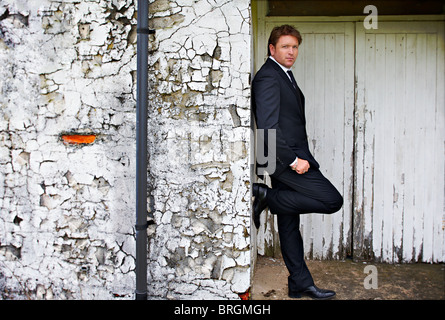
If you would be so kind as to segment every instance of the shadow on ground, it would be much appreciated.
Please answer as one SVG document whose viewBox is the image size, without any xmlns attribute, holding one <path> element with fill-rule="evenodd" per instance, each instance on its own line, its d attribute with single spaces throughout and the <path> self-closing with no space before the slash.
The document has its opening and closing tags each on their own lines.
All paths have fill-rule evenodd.
<svg viewBox="0 0 445 320">
<path fill-rule="evenodd" d="M 426 264 L 422 263 L 410 264 L 383 264 L 354 262 L 350 260 L 344 261 L 306 261 L 314 279 L 315 283 L 318 287 L 337 291 L 334 299 L 341 300 L 445 300 L 445 264 Z M 288 273 L 283 260 L 266 257 L 258 256 L 251 294 L 252 300 L 291 300 L 287 294 L 287 279 Z M 373 275 L 376 270 L 378 288 L 365 289 L 365 283 L 372 284 L 367 277 Z M 377 267 L 365 273 L 365 269 L 369 264 Z"/>
</svg>

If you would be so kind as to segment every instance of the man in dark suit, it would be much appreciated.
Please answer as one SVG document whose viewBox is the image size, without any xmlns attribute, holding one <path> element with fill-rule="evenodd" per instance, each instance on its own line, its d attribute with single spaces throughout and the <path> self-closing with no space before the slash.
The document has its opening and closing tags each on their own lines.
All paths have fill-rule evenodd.
<svg viewBox="0 0 445 320">
<path fill-rule="evenodd" d="M 279 237 L 283 258 L 289 271 L 288 284 L 290 297 L 300 297 L 306 295 L 316 299 L 327 299 L 335 296 L 335 291 L 320 289 L 315 286 L 311 275 L 305 263 L 303 244 L 299 228 L 300 214 L 311 213 L 319 213 L 330 214 L 340 210 L 343 204 L 343 198 L 332 184 L 319 172 L 319 164 L 310 153 L 305 123 L 305 98 L 298 86 L 290 69 L 296 60 L 302 40 L 300 33 L 292 26 L 284 25 L 273 29 L 268 42 L 269 57 L 255 76 L 252 85 L 252 105 L 258 129 L 264 130 L 264 148 L 269 157 L 267 166 L 263 163 L 257 165 L 257 170 L 265 170 L 271 176 L 272 189 L 263 184 L 253 183 L 253 194 L 254 198 L 253 209 L 254 221 L 257 228 L 260 224 L 260 214 L 267 207 L 277 216 Z M 274 159 L 269 158 L 274 154 Z"/>
</svg>

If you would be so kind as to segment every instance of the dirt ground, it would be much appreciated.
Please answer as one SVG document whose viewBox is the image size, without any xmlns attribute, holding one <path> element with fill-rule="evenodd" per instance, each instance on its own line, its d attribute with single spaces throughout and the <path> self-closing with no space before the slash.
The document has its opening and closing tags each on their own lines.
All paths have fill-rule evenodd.
<svg viewBox="0 0 445 320">
<path fill-rule="evenodd" d="M 320 288 L 330 289 L 336 291 L 334 299 L 341 300 L 445 300 L 445 264 L 426 264 L 422 263 L 412 264 L 379 264 L 354 262 L 350 260 L 340 261 L 307 261 L 306 262 L 316 284 Z M 277 259 L 259 256 L 256 267 L 251 295 L 252 300 L 292 300 L 288 296 L 287 280 L 288 274 L 286 267 L 282 259 Z M 369 288 L 369 276 L 375 276 L 377 288 L 365 289 L 365 281 Z M 373 265 L 377 269 L 368 270 L 365 274 L 365 267 L 369 265 Z M 300 299 L 311 299 L 304 297 Z"/>
</svg>

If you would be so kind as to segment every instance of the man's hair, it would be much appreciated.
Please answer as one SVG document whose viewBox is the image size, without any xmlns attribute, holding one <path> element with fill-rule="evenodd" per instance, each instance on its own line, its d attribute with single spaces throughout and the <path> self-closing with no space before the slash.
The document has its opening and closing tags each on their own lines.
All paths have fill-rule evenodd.
<svg viewBox="0 0 445 320">
<path fill-rule="evenodd" d="M 294 36 L 298 41 L 299 45 L 301 45 L 302 41 L 302 37 L 299 31 L 294 28 L 293 26 L 289 25 L 281 25 L 283 26 L 278 26 L 274 28 L 271 32 L 268 42 L 268 56 L 270 56 L 271 55 L 269 47 L 270 43 L 271 44 L 275 47 L 280 37 L 283 36 L 287 35 Z"/>
</svg>

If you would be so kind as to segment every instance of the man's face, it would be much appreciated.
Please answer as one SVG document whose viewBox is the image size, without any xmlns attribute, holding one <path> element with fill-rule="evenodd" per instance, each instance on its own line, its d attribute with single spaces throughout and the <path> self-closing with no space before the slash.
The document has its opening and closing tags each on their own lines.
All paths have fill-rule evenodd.
<svg viewBox="0 0 445 320">
<path fill-rule="evenodd" d="M 280 37 L 275 47 L 271 44 L 269 45 L 269 49 L 272 57 L 279 63 L 287 68 L 291 68 L 297 58 L 298 54 L 298 50 L 299 44 L 297 38 L 293 36 L 289 35 L 285 35 Z"/>
</svg>

